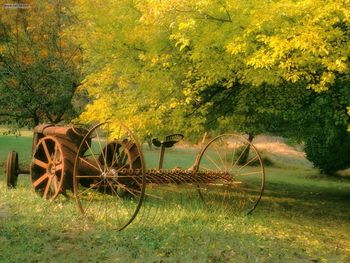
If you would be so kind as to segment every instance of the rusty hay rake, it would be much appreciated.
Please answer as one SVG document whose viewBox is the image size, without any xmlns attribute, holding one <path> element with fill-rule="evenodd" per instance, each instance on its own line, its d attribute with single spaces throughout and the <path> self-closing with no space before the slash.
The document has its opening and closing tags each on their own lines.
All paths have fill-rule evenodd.
<svg viewBox="0 0 350 263">
<path fill-rule="evenodd" d="M 61 126 L 46 124 L 35 127 L 33 137 L 31 165 L 28 170 L 20 169 L 17 152 L 11 151 L 8 156 L 6 166 L 6 177 L 8 187 L 15 188 L 19 174 L 30 174 L 31 182 L 34 190 L 44 198 L 53 201 L 60 195 L 68 196 L 71 191 L 75 198 L 80 212 L 87 218 L 99 221 L 112 226 L 120 231 L 126 227 L 138 217 L 139 223 L 147 218 L 155 219 L 151 216 L 150 207 L 156 208 L 168 200 L 174 201 L 179 209 L 204 209 L 217 213 L 239 211 L 249 214 L 255 209 L 261 198 L 264 188 L 265 174 L 262 160 L 256 148 L 245 138 L 232 134 L 223 134 L 212 139 L 204 146 L 200 150 L 193 165 L 189 169 L 176 168 L 169 170 L 162 169 L 165 149 L 171 147 L 184 138 L 180 133 L 167 136 L 163 142 L 153 138 L 153 144 L 160 148 L 159 169 L 146 169 L 142 148 L 136 137 L 129 128 L 122 124 L 114 125 L 107 122 L 95 125 L 89 130 L 76 126 Z"/>
</svg>

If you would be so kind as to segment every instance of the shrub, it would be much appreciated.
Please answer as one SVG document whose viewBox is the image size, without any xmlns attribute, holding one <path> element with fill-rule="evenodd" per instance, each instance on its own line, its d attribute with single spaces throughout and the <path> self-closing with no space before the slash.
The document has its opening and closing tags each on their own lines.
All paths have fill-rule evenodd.
<svg viewBox="0 0 350 263">
<path fill-rule="evenodd" d="M 317 167 L 320 169 L 322 173 L 329 174 L 335 174 L 336 171 L 348 168 L 350 167 L 350 133 L 347 132 L 345 127 L 344 129 L 340 129 L 334 130 L 330 132 L 326 130 L 320 130 L 316 133 L 305 140 L 305 150 L 307 158 Z"/>
</svg>

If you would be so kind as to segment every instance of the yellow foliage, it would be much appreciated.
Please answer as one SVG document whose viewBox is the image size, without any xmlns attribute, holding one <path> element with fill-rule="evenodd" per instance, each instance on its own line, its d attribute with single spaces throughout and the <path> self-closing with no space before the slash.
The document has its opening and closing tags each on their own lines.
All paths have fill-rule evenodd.
<svg viewBox="0 0 350 263">
<path fill-rule="evenodd" d="M 269 1 L 247 0 L 225 1 L 154 0 L 138 1 L 100 1 L 96 4 L 91 1 L 76 0 L 79 19 L 82 21 L 80 30 L 76 30 L 78 39 L 84 48 L 85 68 L 88 75 L 82 85 L 94 99 L 81 117 L 87 121 L 95 120 L 97 116 L 103 118 L 123 119 L 142 133 L 146 134 L 159 125 L 173 127 L 185 124 L 185 129 L 193 129 L 179 120 L 194 105 L 200 102 L 200 93 L 203 88 L 219 83 L 229 89 L 236 83 L 258 86 L 264 84 L 279 85 L 282 81 L 306 83 L 307 87 L 317 92 L 327 91 L 339 74 L 348 74 L 348 68 L 350 53 L 348 36 L 342 28 L 350 27 L 349 3 L 343 0 Z M 205 119 L 205 109 L 193 118 L 193 123 L 203 123 Z M 178 119 L 172 122 L 171 117 Z"/>
</svg>

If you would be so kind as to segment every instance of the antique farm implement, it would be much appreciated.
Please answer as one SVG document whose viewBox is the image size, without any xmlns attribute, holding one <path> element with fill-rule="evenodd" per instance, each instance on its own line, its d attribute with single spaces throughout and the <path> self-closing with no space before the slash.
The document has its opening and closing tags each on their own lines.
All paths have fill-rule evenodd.
<svg viewBox="0 0 350 263">
<path fill-rule="evenodd" d="M 60 194 L 67 196 L 73 193 L 80 211 L 85 217 L 111 223 L 117 230 L 122 230 L 134 220 L 138 214 L 146 214 L 147 207 L 153 207 L 163 200 L 167 200 L 167 196 L 174 196 L 179 208 L 190 205 L 195 207 L 205 208 L 216 212 L 223 212 L 241 210 L 249 214 L 255 209 L 261 198 L 264 187 L 265 174 L 263 164 L 259 154 L 255 147 L 247 140 L 242 137 L 232 134 L 224 134 L 211 139 L 205 146 L 201 147 L 193 165 L 188 169 L 176 168 L 168 170 L 162 169 L 165 149 L 171 147 L 184 137 L 180 134 L 168 135 L 163 142 L 153 138 L 153 144 L 160 149 L 159 165 L 157 169 L 146 169 L 142 148 L 134 134 L 123 124 L 100 123 L 88 130 L 77 126 L 57 126 L 49 124 L 36 126 L 34 130 L 32 149 L 32 158 L 29 170 L 20 169 L 18 162 L 18 155 L 15 151 L 9 152 L 6 168 L 7 185 L 15 188 L 19 174 L 30 173 L 31 183 L 35 191 L 48 200 L 55 200 Z"/>
</svg>

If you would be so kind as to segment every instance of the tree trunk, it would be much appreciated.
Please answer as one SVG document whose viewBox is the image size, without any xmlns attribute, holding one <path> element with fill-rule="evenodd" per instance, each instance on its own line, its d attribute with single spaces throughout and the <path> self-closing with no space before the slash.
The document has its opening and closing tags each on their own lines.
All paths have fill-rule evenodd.
<svg viewBox="0 0 350 263">
<path fill-rule="evenodd" d="M 246 163 L 248 159 L 249 155 L 250 149 L 251 144 L 255 136 L 252 133 L 248 133 L 248 139 L 249 143 L 245 149 L 241 149 L 243 150 L 244 150 L 244 151 L 241 156 L 241 157 L 238 162 L 238 164 L 242 165 Z"/>
<path fill-rule="evenodd" d="M 40 120 L 36 113 L 34 113 L 32 117 L 33 123 L 34 123 L 34 127 L 38 125 L 39 125 L 40 121 Z"/>
</svg>

